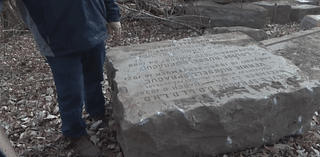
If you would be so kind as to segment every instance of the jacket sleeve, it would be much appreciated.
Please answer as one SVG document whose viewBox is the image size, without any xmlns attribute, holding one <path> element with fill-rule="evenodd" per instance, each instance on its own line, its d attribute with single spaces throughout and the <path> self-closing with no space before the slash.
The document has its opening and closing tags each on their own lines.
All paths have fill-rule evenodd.
<svg viewBox="0 0 320 157">
<path fill-rule="evenodd" d="M 0 0 L 0 14 L 3 6 L 3 0 Z"/>
<path fill-rule="evenodd" d="M 115 3 L 115 0 L 104 0 L 105 5 L 107 14 L 106 20 L 108 23 L 112 22 L 116 22 L 120 21 L 120 17 L 121 17 L 119 6 Z"/>
</svg>

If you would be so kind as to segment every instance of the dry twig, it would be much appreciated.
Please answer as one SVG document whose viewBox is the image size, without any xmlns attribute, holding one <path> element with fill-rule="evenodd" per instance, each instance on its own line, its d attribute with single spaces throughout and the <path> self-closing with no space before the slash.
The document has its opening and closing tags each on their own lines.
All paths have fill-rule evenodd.
<svg viewBox="0 0 320 157">
<path fill-rule="evenodd" d="M 139 15 L 145 15 L 145 16 L 160 20 L 167 22 L 173 23 L 189 28 L 199 33 L 200 35 L 201 33 L 202 32 L 198 29 L 189 25 L 182 23 L 172 20 L 164 18 L 159 17 L 145 12 L 140 10 L 141 11 L 134 9 L 130 8 L 120 4 L 118 4 L 120 7 L 126 9 L 137 13 L 136 15 L 138 16 L 136 17 L 135 18 L 139 17 Z"/>
</svg>

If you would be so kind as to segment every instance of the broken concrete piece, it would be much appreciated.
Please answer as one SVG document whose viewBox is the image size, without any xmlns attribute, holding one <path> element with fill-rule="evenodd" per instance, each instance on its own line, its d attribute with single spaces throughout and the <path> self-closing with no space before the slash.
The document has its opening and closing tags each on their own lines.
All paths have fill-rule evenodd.
<svg viewBox="0 0 320 157">
<path fill-rule="evenodd" d="M 248 148 L 261 146 L 265 143 L 273 143 L 285 136 L 295 134 L 301 134 L 309 129 L 309 123 L 314 112 L 320 103 L 319 82 L 310 80 L 306 77 L 302 71 L 285 59 L 270 53 L 251 38 L 241 33 L 228 33 L 180 40 L 113 48 L 107 54 L 109 61 L 106 65 L 108 80 L 113 92 L 111 101 L 114 105 L 114 115 L 119 128 L 118 133 L 118 140 L 126 157 L 188 157 L 214 155 Z"/>
<path fill-rule="evenodd" d="M 284 24 L 290 21 L 290 16 L 291 6 L 289 2 L 285 1 L 271 1 L 273 2 L 267 1 L 261 1 L 253 3 L 264 8 L 268 10 L 268 18 L 269 18 L 271 22 L 282 24 Z"/>
<path fill-rule="evenodd" d="M 197 1 L 193 3 L 193 6 L 188 6 L 186 9 L 186 15 L 182 16 L 172 17 L 173 19 L 183 21 L 190 21 L 189 25 L 197 27 L 197 26 L 202 27 L 208 28 L 219 27 L 242 26 L 253 28 L 259 28 L 257 29 L 263 28 L 266 22 L 268 11 L 262 7 L 250 3 L 238 4 L 235 3 L 231 4 L 222 5 L 209 1 Z"/>
<path fill-rule="evenodd" d="M 7 140 L 7 136 L 6 134 L 2 128 L 1 126 L 0 128 L 0 154 L 1 156 L 1 152 L 5 155 L 7 156 L 5 157 L 17 157 L 16 153 L 15 152 L 8 139 Z"/>
<path fill-rule="evenodd" d="M 249 36 L 255 40 L 257 41 L 266 40 L 268 37 L 265 31 L 264 31 L 260 29 L 255 29 L 246 27 L 236 26 L 234 27 L 216 27 L 211 29 L 207 29 L 204 33 L 205 35 L 214 34 L 228 33 L 233 32 L 241 32 Z"/>
<path fill-rule="evenodd" d="M 320 15 L 306 15 L 302 20 L 300 24 L 300 30 L 304 30 L 311 29 L 311 28 L 320 26 Z"/>
<path fill-rule="evenodd" d="M 290 17 L 291 21 L 295 21 L 300 22 L 303 18 L 304 16 L 309 15 L 313 15 L 320 14 L 320 6 L 311 5 L 305 4 L 304 4 L 302 5 L 292 6 L 291 8 Z"/>
</svg>

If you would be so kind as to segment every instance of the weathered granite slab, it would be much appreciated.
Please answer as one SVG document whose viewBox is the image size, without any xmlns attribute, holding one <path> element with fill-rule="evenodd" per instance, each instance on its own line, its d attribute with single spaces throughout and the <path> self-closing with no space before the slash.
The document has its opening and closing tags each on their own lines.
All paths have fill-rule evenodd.
<svg viewBox="0 0 320 157">
<path fill-rule="evenodd" d="M 320 14 L 320 6 L 311 5 L 305 4 L 301 5 L 293 6 L 291 8 L 290 17 L 291 21 L 296 21 L 300 22 L 303 18 L 304 16 L 309 15 L 313 15 Z"/>
<path fill-rule="evenodd" d="M 320 15 L 306 15 L 302 20 L 300 24 L 300 30 L 305 30 L 310 29 L 314 27 L 320 26 Z"/>
<path fill-rule="evenodd" d="M 258 44 L 251 38 L 241 33 L 229 33 L 174 41 L 169 41 L 147 44 L 113 48 L 107 55 L 110 61 L 106 66 L 109 83 L 113 91 L 111 101 L 114 105 L 114 115 L 119 126 L 118 135 L 118 140 L 126 157 L 187 157 L 213 155 L 253 147 L 261 146 L 265 143 L 272 143 L 287 135 L 302 133 L 309 128 L 309 123 L 314 112 L 318 107 L 320 100 L 318 81 L 312 81 L 299 69 L 284 58 L 272 54 Z"/>
</svg>

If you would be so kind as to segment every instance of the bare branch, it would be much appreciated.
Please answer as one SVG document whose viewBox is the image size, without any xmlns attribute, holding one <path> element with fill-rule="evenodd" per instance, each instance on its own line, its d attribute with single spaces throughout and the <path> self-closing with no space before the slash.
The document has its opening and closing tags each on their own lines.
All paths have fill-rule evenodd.
<svg viewBox="0 0 320 157">
<path fill-rule="evenodd" d="M 120 4 L 118 4 L 120 7 L 134 12 L 139 13 L 136 15 L 143 15 L 154 18 L 160 20 L 173 23 L 183 26 L 184 26 L 193 30 L 201 34 L 201 31 L 198 29 L 189 25 L 182 23 L 172 20 L 164 18 L 159 17 L 145 12 L 141 10 L 140 11 L 135 9 L 130 8 Z"/>
</svg>

